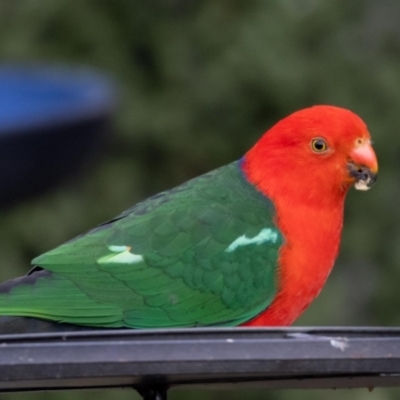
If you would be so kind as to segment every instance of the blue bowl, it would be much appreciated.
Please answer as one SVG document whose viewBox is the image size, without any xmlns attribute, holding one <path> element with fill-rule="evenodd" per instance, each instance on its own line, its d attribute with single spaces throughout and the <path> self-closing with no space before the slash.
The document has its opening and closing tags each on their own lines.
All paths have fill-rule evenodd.
<svg viewBox="0 0 400 400">
<path fill-rule="evenodd" d="M 50 188 L 76 173 L 98 151 L 108 129 L 115 107 L 115 93 L 111 82 L 103 76 L 89 70 L 55 67 L 7 65 L 0 68 L 0 205 L 9 205 Z"/>
</svg>

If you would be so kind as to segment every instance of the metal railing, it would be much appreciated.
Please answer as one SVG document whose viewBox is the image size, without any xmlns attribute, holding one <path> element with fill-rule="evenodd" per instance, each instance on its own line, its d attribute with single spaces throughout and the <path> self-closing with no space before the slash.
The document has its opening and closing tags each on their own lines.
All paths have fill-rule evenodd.
<svg viewBox="0 0 400 400">
<path fill-rule="evenodd" d="M 118 330 L 0 336 L 0 391 L 52 390 L 74 388 L 133 387 L 147 400 L 166 399 L 168 388 L 183 386 L 219 387 L 229 389 L 260 387 L 268 389 L 291 388 L 330 388 L 400 386 L 400 328 L 302 328 L 268 329 L 240 328 L 200 329 L 139 330 Z"/>
</svg>

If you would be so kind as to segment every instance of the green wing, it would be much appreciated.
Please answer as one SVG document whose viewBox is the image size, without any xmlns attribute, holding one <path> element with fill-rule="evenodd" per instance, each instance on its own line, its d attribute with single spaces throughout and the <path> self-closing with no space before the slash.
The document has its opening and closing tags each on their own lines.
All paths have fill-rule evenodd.
<svg viewBox="0 0 400 400">
<path fill-rule="evenodd" d="M 222 326 L 237 325 L 257 315 L 270 304 L 276 293 L 277 256 L 283 238 L 273 222 L 274 211 L 272 203 L 247 182 L 242 174 L 238 161 L 192 180 L 174 189 L 159 194 L 133 207 L 115 219 L 33 260 L 34 264 L 44 268 L 28 283 L 22 281 L 0 298 L 0 314 L 30 316 L 89 326 L 141 328 L 218 325 Z"/>
</svg>

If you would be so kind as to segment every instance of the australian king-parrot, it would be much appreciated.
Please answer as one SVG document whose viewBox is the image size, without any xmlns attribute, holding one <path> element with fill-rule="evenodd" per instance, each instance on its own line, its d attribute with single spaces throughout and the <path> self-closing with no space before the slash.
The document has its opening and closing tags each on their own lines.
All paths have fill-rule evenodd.
<svg viewBox="0 0 400 400">
<path fill-rule="evenodd" d="M 289 325 L 299 316 L 319 293 L 331 270 L 338 252 L 343 220 L 344 199 L 349 188 L 354 185 L 356 189 L 367 190 L 375 183 L 378 166 L 366 124 L 350 110 L 332 106 L 315 106 L 298 111 L 279 121 L 240 159 L 138 203 L 115 218 L 33 260 L 33 269 L 25 276 L 0 284 L 0 333 L 69 330 L 85 328 L 151 328 L 246 325 L 251 326 Z"/>
</svg>

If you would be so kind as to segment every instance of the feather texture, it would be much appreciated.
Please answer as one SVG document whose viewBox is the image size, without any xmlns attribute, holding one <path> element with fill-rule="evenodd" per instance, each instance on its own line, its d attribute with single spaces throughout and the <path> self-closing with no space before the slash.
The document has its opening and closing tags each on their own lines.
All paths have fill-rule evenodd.
<svg viewBox="0 0 400 400">
<path fill-rule="evenodd" d="M 235 162 L 192 180 L 174 189 L 157 195 L 131 208 L 113 220 L 33 260 L 38 267 L 31 274 L 17 282 L 5 283 L 0 298 L 0 314 L 42 318 L 64 323 L 98 327 L 127 327 L 131 328 L 176 327 L 218 325 L 222 326 L 237 325 L 256 316 L 272 302 L 277 290 L 276 274 L 278 251 L 283 239 L 273 221 L 274 209 L 271 202 L 245 180 L 239 162 Z"/>
</svg>

